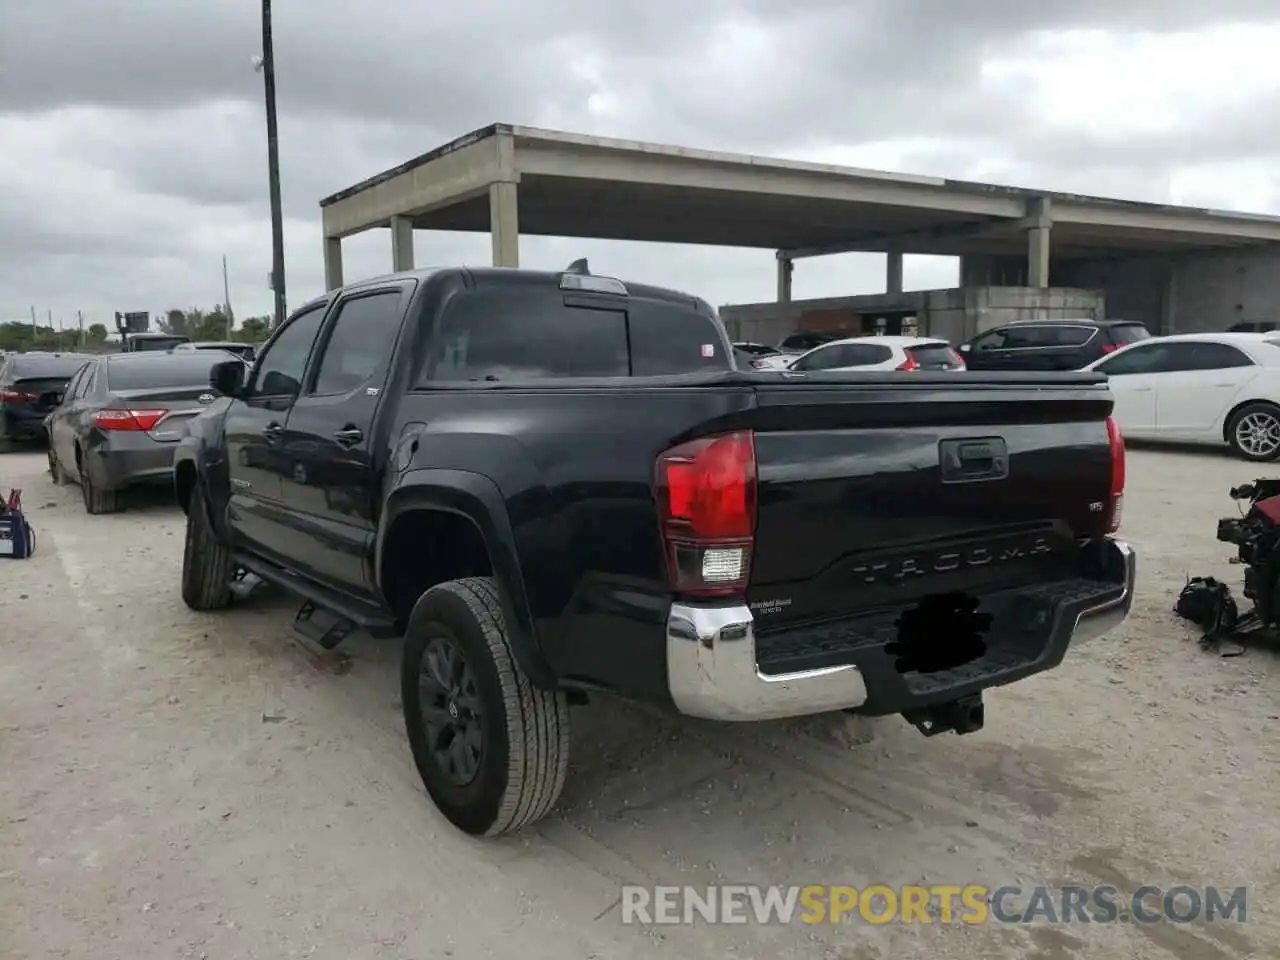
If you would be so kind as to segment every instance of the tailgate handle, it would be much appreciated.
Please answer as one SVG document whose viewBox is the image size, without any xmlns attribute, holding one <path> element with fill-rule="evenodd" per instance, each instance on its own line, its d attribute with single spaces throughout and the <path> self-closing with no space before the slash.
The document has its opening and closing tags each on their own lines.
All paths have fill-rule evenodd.
<svg viewBox="0 0 1280 960">
<path fill-rule="evenodd" d="M 969 482 L 1002 479 L 1008 476 L 1008 457 L 1007 446 L 1002 437 L 955 439 L 941 441 L 939 450 L 942 482 Z"/>
</svg>

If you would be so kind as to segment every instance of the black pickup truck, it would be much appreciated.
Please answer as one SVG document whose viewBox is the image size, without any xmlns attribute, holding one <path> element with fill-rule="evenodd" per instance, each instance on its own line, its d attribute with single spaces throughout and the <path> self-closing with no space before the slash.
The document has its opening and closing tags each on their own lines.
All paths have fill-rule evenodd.
<svg viewBox="0 0 1280 960">
<path fill-rule="evenodd" d="M 1124 480 L 1124 452 L 1105 379 L 1093 374 L 770 373 L 736 369 L 726 332 L 704 300 L 594 275 L 577 265 L 566 273 L 455 268 L 403 273 L 347 286 L 300 309 L 270 338 L 249 374 L 238 360 L 215 366 L 211 386 L 229 398 L 191 422 L 174 464 L 176 489 L 188 520 L 181 595 L 193 610 L 219 610 L 263 580 L 302 599 L 297 628 L 329 647 L 358 627 L 376 636 L 403 636 L 402 699 L 412 754 L 431 797 L 452 823 L 473 834 L 497 835 L 534 821 L 551 810 L 566 776 L 569 705 L 600 691 L 672 704 L 686 715 L 729 722 L 836 711 L 903 715 L 926 734 L 973 731 L 983 724 L 982 691 L 1055 667 L 1072 644 L 1109 631 L 1127 616 L 1134 589 L 1134 553 L 1116 538 Z"/>
</svg>

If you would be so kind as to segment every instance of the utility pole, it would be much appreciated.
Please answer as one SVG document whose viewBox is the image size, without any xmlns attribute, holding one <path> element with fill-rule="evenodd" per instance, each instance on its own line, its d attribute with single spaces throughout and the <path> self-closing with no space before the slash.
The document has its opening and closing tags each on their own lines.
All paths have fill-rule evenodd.
<svg viewBox="0 0 1280 960">
<path fill-rule="evenodd" d="M 227 265 L 227 259 L 224 253 L 222 260 L 222 268 L 224 291 L 224 307 L 227 319 L 226 334 L 226 338 L 229 342 L 232 338 L 232 333 L 234 325 L 234 318 L 230 300 L 228 272 Z"/>
<path fill-rule="evenodd" d="M 31 324 L 32 340 L 33 346 L 37 345 L 37 320 L 36 309 L 33 304 L 30 309 L 31 315 Z"/>
<path fill-rule="evenodd" d="M 276 101 L 271 9 L 271 0 L 262 0 L 262 40 L 261 69 L 264 75 L 264 86 L 266 110 L 270 196 L 273 248 L 272 287 L 274 294 L 274 310 L 273 327 L 280 327 L 286 315 L 285 274 L 281 196 L 279 171 Z"/>
<path fill-rule="evenodd" d="M 77 310 L 78 331 L 77 340 L 77 346 L 82 348 L 85 342 L 84 323 L 83 313 L 81 310 Z"/>
</svg>

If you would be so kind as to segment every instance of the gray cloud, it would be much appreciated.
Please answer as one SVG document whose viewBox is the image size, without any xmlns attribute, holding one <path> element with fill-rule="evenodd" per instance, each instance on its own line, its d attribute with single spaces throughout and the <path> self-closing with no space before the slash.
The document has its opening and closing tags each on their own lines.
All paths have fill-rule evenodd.
<svg viewBox="0 0 1280 960">
<path fill-rule="evenodd" d="M 1228 103 L 1180 103 L 1176 125 L 1129 134 L 1118 124 L 1067 122 L 1043 112 L 1025 83 L 992 81 L 983 69 L 996 60 L 1054 55 L 1056 30 L 1164 34 L 1278 17 L 1274 0 L 1168 1 L 909 0 L 709 0 L 705 3 L 478 0 L 459 5 L 311 0 L 275 5 L 290 300 L 298 302 L 320 288 L 318 198 L 494 120 L 777 155 L 821 155 L 840 147 L 892 158 L 884 164 L 918 172 L 1165 200 L 1180 169 L 1280 158 L 1280 132 L 1258 118 L 1275 115 L 1280 89 L 1259 81 Z M 261 81 L 248 62 L 260 46 L 258 3 L 137 0 L 108 6 L 93 0 L 0 0 L 0 317 L 24 314 L 31 300 L 67 313 L 214 301 L 220 294 L 220 259 L 228 255 L 239 312 L 267 310 L 266 275 L 270 259 Z M 585 252 L 599 270 L 690 287 L 716 301 L 767 299 L 773 291 L 772 258 L 765 253 L 526 238 L 521 251 L 528 265 L 557 266 Z M 798 295 L 877 290 L 884 267 L 875 256 L 805 262 L 795 276 Z M 418 235 L 419 261 L 487 261 L 487 237 Z M 350 276 L 381 272 L 389 262 L 385 233 L 350 240 L 346 256 Z M 907 281 L 927 287 L 953 282 L 953 264 L 921 258 L 910 262 Z M 1261 202 L 1280 202 L 1275 178 Z"/>
</svg>

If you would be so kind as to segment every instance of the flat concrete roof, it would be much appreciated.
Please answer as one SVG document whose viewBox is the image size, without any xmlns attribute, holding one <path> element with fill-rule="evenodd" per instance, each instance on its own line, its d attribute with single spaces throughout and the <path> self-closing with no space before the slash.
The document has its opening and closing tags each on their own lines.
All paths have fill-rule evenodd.
<svg viewBox="0 0 1280 960">
<path fill-rule="evenodd" d="M 489 184 L 517 182 L 520 234 L 764 248 L 802 257 L 831 252 L 897 250 L 907 253 L 1026 255 L 1025 227 L 1037 222 L 1043 200 L 1052 223 L 1052 254 L 1055 259 L 1152 255 L 1280 243 L 1280 217 L 1036 190 L 598 137 L 494 123 L 321 200 L 325 236 L 338 237 L 389 225 L 391 216 L 405 216 L 417 230 L 490 231 Z"/>
</svg>

